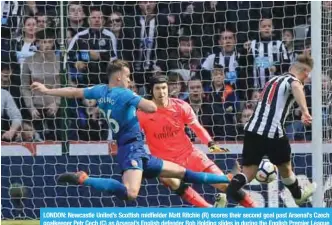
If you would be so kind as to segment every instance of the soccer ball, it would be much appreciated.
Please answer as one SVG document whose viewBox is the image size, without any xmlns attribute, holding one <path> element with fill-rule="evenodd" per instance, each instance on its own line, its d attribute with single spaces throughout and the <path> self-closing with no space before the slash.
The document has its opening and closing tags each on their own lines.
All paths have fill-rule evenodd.
<svg viewBox="0 0 332 225">
<path fill-rule="evenodd" d="M 263 159 L 260 164 L 258 170 L 256 174 L 256 180 L 262 183 L 269 183 L 277 179 L 278 173 L 277 167 L 268 160 L 267 159 Z"/>
</svg>

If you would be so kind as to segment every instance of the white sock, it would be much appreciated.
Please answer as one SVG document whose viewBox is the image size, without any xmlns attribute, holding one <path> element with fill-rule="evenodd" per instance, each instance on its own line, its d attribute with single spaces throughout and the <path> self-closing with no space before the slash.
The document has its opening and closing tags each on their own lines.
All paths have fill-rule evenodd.
<svg viewBox="0 0 332 225">
<path fill-rule="evenodd" d="M 290 176 L 287 178 L 285 178 L 281 177 L 281 179 L 282 183 L 286 185 L 290 185 L 294 184 L 297 178 L 296 177 L 293 171 Z"/>
</svg>

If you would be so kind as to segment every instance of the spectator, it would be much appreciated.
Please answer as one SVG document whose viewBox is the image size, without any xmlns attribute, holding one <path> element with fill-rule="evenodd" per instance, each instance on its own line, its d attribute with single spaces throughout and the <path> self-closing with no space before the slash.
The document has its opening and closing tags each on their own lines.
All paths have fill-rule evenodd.
<svg viewBox="0 0 332 225">
<path fill-rule="evenodd" d="M 235 116 L 239 109 L 239 102 L 237 101 L 237 97 L 234 89 L 232 85 L 225 83 L 225 75 L 223 67 L 219 65 L 216 65 L 211 73 L 211 76 L 212 82 L 211 86 L 207 88 L 206 92 L 208 93 L 207 98 L 209 102 L 212 102 L 221 109 L 226 124 L 233 124 L 235 119 Z"/>
<path fill-rule="evenodd" d="M 2 129 L 1 127 L 2 133 L 1 131 L 2 140 L 11 141 L 15 136 L 17 132 L 20 128 L 21 126 L 22 118 L 21 114 L 14 101 L 13 98 L 7 90 L 1 89 L 1 101 Z M 9 117 L 9 121 L 5 119 Z"/>
<path fill-rule="evenodd" d="M 134 67 L 135 71 L 134 78 L 135 83 L 138 84 L 139 92 L 143 92 L 139 89 L 145 89 L 144 84 L 145 86 L 155 70 L 159 70 L 166 71 L 167 49 L 172 46 L 168 43 L 169 36 L 173 36 L 168 31 L 169 20 L 165 14 L 158 14 L 157 2 L 147 1 L 140 1 L 138 5 L 139 9 L 138 10 L 140 15 L 135 15 L 135 30 L 134 43 L 135 47 L 134 58 L 135 63 Z"/>
<path fill-rule="evenodd" d="M 322 78 L 322 99 L 323 111 L 322 116 L 323 114 L 323 133 L 324 131 L 323 137 L 325 137 L 329 139 L 332 139 L 332 79 L 327 75 L 329 74 L 324 74 Z"/>
<path fill-rule="evenodd" d="M 66 47 L 68 48 L 70 43 L 71 43 L 72 40 L 75 35 L 75 33 L 76 33 L 74 29 L 70 28 L 67 28 L 66 33 Z"/>
<path fill-rule="evenodd" d="M 138 94 L 138 90 L 136 84 L 135 85 L 134 81 L 130 81 L 129 86 L 128 88 L 137 94 Z"/>
<path fill-rule="evenodd" d="M 220 1 L 217 5 L 217 10 L 216 19 L 221 23 L 227 22 L 228 23 L 232 23 L 236 24 L 237 30 L 238 32 L 236 33 L 238 42 L 243 43 L 246 41 L 251 39 L 254 31 L 257 31 L 257 27 L 256 22 L 261 14 L 257 11 L 262 8 L 261 2 L 255 1 Z"/>
<path fill-rule="evenodd" d="M 261 92 L 257 90 L 256 90 L 252 92 L 252 95 L 249 101 L 247 103 L 246 101 L 245 108 L 246 108 L 255 110 L 253 109 L 255 109 L 260 98 Z"/>
<path fill-rule="evenodd" d="M 328 53 L 331 57 L 332 55 L 332 36 L 331 34 L 328 38 Z"/>
<path fill-rule="evenodd" d="M 222 23 L 226 22 L 224 21 L 222 17 L 222 12 L 221 8 L 222 2 L 216 1 L 205 1 L 204 4 L 204 8 L 202 8 L 203 12 L 202 11 L 203 17 L 203 23 L 201 24 L 203 32 L 203 35 L 201 36 L 202 50 L 202 55 L 204 58 L 214 53 L 215 40 L 216 34 L 220 34 L 220 30 L 222 26 Z"/>
<path fill-rule="evenodd" d="M 214 70 L 214 65 L 220 65 L 224 68 L 224 72 L 226 73 L 225 81 L 231 84 L 236 84 L 239 73 L 239 54 L 236 49 L 236 42 L 235 33 L 229 29 L 226 29 L 222 31 L 221 30 L 218 42 L 219 46 L 215 51 L 215 54 L 209 55 L 202 65 L 203 70 L 207 70 L 205 73 L 206 74 L 204 77 L 204 71 L 203 72 L 203 79 L 205 80 L 210 77 L 210 71 Z"/>
<path fill-rule="evenodd" d="M 15 141 L 18 142 L 41 142 L 43 141 L 40 136 L 35 130 L 31 124 L 30 122 L 26 121 L 24 123 L 23 121 L 21 132 L 18 132 Z"/>
<path fill-rule="evenodd" d="M 2 15 L 1 20 L 1 38 L 10 39 L 12 38 L 17 31 L 21 19 L 22 13 L 22 3 L 21 3 L 17 1 L 2 1 L 1 4 L 1 11 Z"/>
<path fill-rule="evenodd" d="M 167 61 L 168 65 L 167 68 L 171 70 L 178 69 L 187 70 L 191 76 L 187 77 L 183 76 L 181 77 L 186 81 L 187 81 L 192 77 L 194 77 L 199 70 L 200 65 L 201 57 L 200 53 L 195 48 L 194 41 L 189 37 L 180 37 L 179 40 L 179 45 L 177 50 L 175 50 L 171 51 L 169 60 Z"/>
<path fill-rule="evenodd" d="M 56 18 L 57 12 L 58 11 L 60 11 L 59 7 L 58 9 L 59 4 L 60 6 L 59 1 L 25 1 L 24 8 L 25 14 L 34 16 L 38 14 L 39 13 L 46 15 L 51 18 Z"/>
<path fill-rule="evenodd" d="M 54 140 L 60 135 L 56 135 L 57 123 L 59 123 L 56 117 L 58 112 L 61 98 L 43 95 L 39 93 L 32 93 L 30 87 L 33 81 L 37 81 L 47 85 L 52 88 L 56 88 L 60 87 L 60 59 L 58 55 L 57 56 L 54 49 L 55 35 L 53 29 L 48 29 L 37 32 L 37 40 L 39 47 L 39 51 L 33 56 L 29 57 L 23 65 L 22 76 L 21 74 L 22 86 L 22 92 L 25 104 L 30 111 L 31 116 L 33 120 L 34 126 L 37 132 L 48 132 L 41 135 L 43 139 L 47 138 L 48 139 Z"/>
<path fill-rule="evenodd" d="M 97 141 L 106 140 L 108 135 L 107 128 L 107 124 L 105 120 L 100 118 L 100 112 L 96 105 L 96 100 L 83 100 L 82 105 L 77 108 L 77 116 L 76 120 L 71 129 L 74 130 L 74 133 L 71 132 L 70 137 L 71 140 L 92 141 Z"/>
<path fill-rule="evenodd" d="M 48 15 L 38 12 L 36 15 L 37 28 L 36 31 L 39 32 L 37 31 L 43 30 L 48 27 L 53 27 L 50 22 L 50 21 L 47 16 Z"/>
<path fill-rule="evenodd" d="M 17 38 L 16 46 L 15 48 L 17 56 L 17 60 L 21 65 L 27 57 L 30 57 L 34 55 L 37 50 L 37 46 L 35 41 L 36 37 L 36 33 L 37 25 L 36 19 L 33 17 L 25 17 L 23 23 L 23 36 Z"/>
<path fill-rule="evenodd" d="M 244 108 L 241 114 L 239 121 L 236 125 L 236 140 L 239 141 L 243 141 L 244 137 L 244 125 L 248 122 L 254 111 L 250 108 Z"/>
<path fill-rule="evenodd" d="M 203 92 L 203 86 L 201 80 L 194 78 L 188 82 L 189 93 L 189 97 L 186 101 L 190 104 L 198 118 L 200 122 L 209 133 L 215 140 L 224 140 L 235 135 L 228 133 L 229 137 L 228 138 L 226 132 L 228 127 L 226 128 L 226 124 L 224 114 L 224 112 L 220 106 L 220 105 L 213 103 L 207 101 L 204 93 Z M 193 139 L 194 138 L 192 132 L 188 131 L 188 135 Z"/>
<path fill-rule="evenodd" d="M 178 98 L 184 100 L 188 98 L 187 88 L 186 87 L 185 82 L 184 82 L 179 74 L 174 72 L 170 72 L 168 75 L 168 81 L 169 93 L 170 97 L 174 98 Z"/>
<path fill-rule="evenodd" d="M 305 42 L 303 52 L 303 54 L 306 54 L 311 55 L 311 39 L 306 39 Z"/>
<path fill-rule="evenodd" d="M 203 34 L 203 25 L 205 21 L 203 21 L 204 17 L 203 16 L 203 12 L 205 11 L 204 6 L 204 2 L 193 2 L 183 1 L 178 3 L 174 2 L 172 4 L 172 12 L 174 12 L 179 16 L 176 16 L 177 25 L 178 23 L 180 28 L 178 32 L 180 36 L 191 36 L 195 43 L 201 47 L 201 37 Z"/>
<path fill-rule="evenodd" d="M 292 63 L 295 62 L 298 54 L 295 50 L 294 47 L 294 31 L 291 29 L 285 29 L 283 32 L 283 42 L 286 48 L 290 62 Z"/>
<path fill-rule="evenodd" d="M 132 35 L 129 33 L 132 33 L 131 29 L 126 28 L 124 23 L 123 16 L 120 12 L 113 12 L 110 16 L 108 21 L 108 25 L 115 36 L 117 40 L 117 52 L 118 58 L 125 60 L 131 63 L 133 60 L 133 51 L 134 47 L 133 44 Z"/>
<path fill-rule="evenodd" d="M 89 28 L 76 34 L 69 45 L 68 50 L 68 57 L 70 81 L 75 85 L 80 85 L 84 86 L 103 83 L 108 84 L 108 78 L 105 72 L 109 62 L 117 58 L 117 42 L 116 38 L 112 32 L 104 28 L 105 21 L 104 16 L 100 7 L 90 7 Z"/>
<path fill-rule="evenodd" d="M 251 57 L 250 64 L 253 65 L 253 80 L 248 78 L 248 88 L 253 88 L 259 89 L 263 88 L 265 84 L 272 76 L 281 74 L 288 71 L 289 65 L 290 63 L 286 49 L 284 45 L 281 40 L 273 40 L 273 28 L 272 19 L 266 18 L 262 18 L 259 23 L 259 37 L 255 40 L 250 41 L 245 43 L 244 47 L 246 51 Z"/>
<path fill-rule="evenodd" d="M 68 6 L 68 28 L 72 30 L 72 37 L 76 35 L 77 33 L 82 31 L 86 29 L 88 27 L 85 21 L 86 21 L 86 15 L 84 11 L 83 7 L 80 3 L 80 2 L 75 1 L 71 1 Z"/>
<path fill-rule="evenodd" d="M 13 74 L 14 69 L 11 67 L 13 67 L 13 63 L 9 63 L 4 61 L 2 61 L 1 66 L 1 88 L 7 90 L 11 95 L 15 101 L 17 108 L 21 110 L 21 114 L 22 114 L 24 118 L 27 118 L 28 113 L 25 106 L 24 102 L 21 97 L 20 84 L 21 86 L 20 76 L 16 74 Z"/>
</svg>

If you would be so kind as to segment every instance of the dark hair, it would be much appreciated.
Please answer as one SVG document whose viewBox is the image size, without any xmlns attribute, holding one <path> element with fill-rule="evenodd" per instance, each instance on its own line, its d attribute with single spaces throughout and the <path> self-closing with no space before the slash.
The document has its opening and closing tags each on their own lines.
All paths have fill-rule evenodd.
<svg viewBox="0 0 332 225">
<path fill-rule="evenodd" d="M 11 63 L 7 62 L 1 62 L 1 71 L 6 70 L 12 71 L 10 70 L 12 70 L 11 67 L 12 67 Z"/>
<path fill-rule="evenodd" d="M 221 65 L 216 63 L 213 65 L 213 70 L 218 69 L 222 70 L 225 68 Z"/>
<path fill-rule="evenodd" d="M 186 41 L 184 42 L 188 42 L 192 40 L 191 37 L 187 36 L 182 36 L 180 37 L 179 38 L 179 42 Z"/>
<path fill-rule="evenodd" d="M 199 78 L 201 77 L 195 76 L 193 77 L 188 81 L 199 81 L 201 82 L 203 81 Z M 188 82 L 188 83 L 189 83 L 190 82 Z"/>
<path fill-rule="evenodd" d="M 122 71 L 122 69 L 126 67 L 126 68 L 130 69 L 130 67 L 128 63 L 129 62 L 125 62 L 127 61 L 116 59 L 118 60 L 115 60 L 109 63 L 107 67 L 106 72 L 109 78 L 111 78 L 112 75 L 118 72 Z"/>
<path fill-rule="evenodd" d="M 168 75 L 168 82 L 171 83 L 175 83 L 181 81 L 181 75 L 178 73 L 174 72 L 170 72 Z"/>
<path fill-rule="evenodd" d="M 149 84 L 150 82 L 151 89 L 153 89 L 153 86 L 156 84 L 164 83 L 168 83 L 168 77 L 163 75 L 154 75 L 156 76 L 152 76 L 149 80 Z"/>
<path fill-rule="evenodd" d="M 46 28 L 46 29 L 41 30 L 36 33 L 36 39 L 38 40 L 51 39 L 55 39 L 56 37 L 56 35 L 54 29 L 50 28 Z"/>
<path fill-rule="evenodd" d="M 32 15 L 27 15 L 29 16 L 25 16 L 23 20 L 23 27 L 24 27 L 26 22 L 27 22 L 28 19 L 34 19 L 36 22 L 36 18 Z"/>
<path fill-rule="evenodd" d="M 90 14 L 94 11 L 98 11 L 103 13 L 103 15 L 104 15 L 103 11 L 101 7 L 102 6 L 90 6 L 89 9 L 89 14 L 92 15 Z"/>
<path fill-rule="evenodd" d="M 271 20 L 272 21 L 272 25 L 273 25 L 273 21 L 272 17 L 268 16 L 262 16 L 260 20 L 259 21 L 259 27 L 264 20 Z"/>
<path fill-rule="evenodd" d="M 285 29 L 284 28 L 283 33 L 287 32 L 291 33 L 293 38 L 295 37 L 294 30 L 292 29 Z"/>
<path fill-rule="evenodd" d="M 80 1 L 70 1 L 68 5 L 70 7 L 72 5 L 81 5 L 82 6 L 80 3 Z"/>
<path fill-rule="evenodd" d="M 233 33 L 234 39 L 236 35 L 236 29 L 231 25 L 225 25 L 225 26 L 220 28 L 219 35 L 219 40 L 221 37 L 222 33 L 227 32 L 229 32 Z"/>
<path fill-rule="evenodd" d="M 149 90 L 150 88 L 149 92 L 153 98 L 153 88 L 155 84 L 160 84 L 164 83 L 168 84 L 168 77 L 164 75 L 156 75 L 152 76 L 149 80 Z"/>
<path fill-rule="evenodd" d="M 35 14 L 35 18 L 43 16 L 46 16 L 47 17 L 46 13 L 42 12 L 38 12 Z"/>
</svg>

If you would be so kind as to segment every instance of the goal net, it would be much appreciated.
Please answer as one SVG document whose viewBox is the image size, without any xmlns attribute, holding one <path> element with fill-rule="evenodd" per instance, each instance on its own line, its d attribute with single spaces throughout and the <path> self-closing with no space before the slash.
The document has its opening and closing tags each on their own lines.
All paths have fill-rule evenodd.
<svg viewBox="0 0 332 225">
<path fill-rule="evenodd" d="M 332 87 L 331 89 L 332 82 L 332 20 L 332 1 L 326 1 L 322 3 L 322 45 L 323 49 L 322 66 L 323 75 L 322 84 L 322 92 L 323 114 L 323 143 L 332 143 Z M 326 207 L 332 207 L 332 176 L 331 178 L 332 170 L 332 153 L 324 153 L 323 158 L 323 179 L 325 183 L 324 188 L 324 196 Z"/>
<path fill-rule="evenodd" d="M 40 207 L 192 207 L 155 179 L 144 180 L 138 199 L 131 202 L 126 202 L 87 187 L 59 186 L 56 182 L 57 176 L 63 172 L 83 170 L 96 177 L 111 177 L 121 180 L 121 174 L 116 162 L 116 144 L 112 140 L 112 133 L 93 101 L 64 99 L 42 96 L 31 91 L 30 86 L 33 81 L 41 82 L 52 88 L 68 86 L 81 88 L 97 84 L 107 83 L 106 68 L 108 62 L 117 58 L 126 60 L 130 63 L 133 81 L 130 86 L 132 90 L 145 97 L 150 95 L 148 80 L 153 74 L 166 74 L 169 78 L 169 92 L 172 97 L 188 101 L 196 113 L 200 121 L 214 139 L 230 149 L 230 154 L 208 154 L 224 172 L 231 172 L 236 159 L 241 162 L 243 127 L 253 113 L 261 88 L 269 77 L 283 74 L 300 53 L 311 54 L 310 24 L 310 1 L 295 2 L 140 2 L 25 2 L 7 1 L 1 3 L 2 15 L 1 60 L 2 168 L 2 218 L 39 218 Z M 324 177 L 325 207 L 331 207 L 332 191 L 332 133 L 332 83 L 332 65 L 331 2 L 324 2 L 322 23 L 323 57 L 323 97 Z M 311 127 L 305 127 L 301 122 L 299 109 L 295 105 L 286 121 L 285 132 L 292 143 L 293 165 L 302 185 L 312 180 Z M 289 192 L 279 181 L 265 185 L 254 181 L 245 188 L 260 207 L 296 207 Z M 212 204 L 216 190 L 206 185 L 192 185 Z M 192 131 L 185 129 L 188 135 L 198 148 L 207 153 L 207 147 L 200 144 Z M 311 105 L 311 80 L 306 80 L 305 89 L 308 105 Z M 236 206 L 230 202 L 229 207 Z"/>
</svg>

